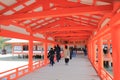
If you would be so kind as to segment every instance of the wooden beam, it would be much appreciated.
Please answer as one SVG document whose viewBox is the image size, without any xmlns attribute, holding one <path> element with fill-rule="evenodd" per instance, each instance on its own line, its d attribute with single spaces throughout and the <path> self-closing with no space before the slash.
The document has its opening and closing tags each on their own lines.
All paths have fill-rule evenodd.
<svg viewBox="0 0 120 80">
<path fill-rule="evenodd" d="M 66 36 L 54 37 L 57 38 L 80 38 L 78 37 L 84 38 L 88 38 L 89 36 L 88 35 L 84 36 L 85 35 L 78 35 L 80 36 L 76 35 L 78 36 Z"/>
<path fill-rule="evenodd" d="M 115 0 L 98 0 L 96 1 L 106 2 L 111 3 Z"/>
<path fill-rule="evenodd" d="M 47 27 L 47 25 L 43 26 L 42 24 L 49 23 L 47 24 L 51 24 L 48 22 L 55 19 L 56 18 L 52 18 L 48 20 L 44 20 L 43 18 L 44 21 L 40 23 L 38 23 L 34 26 L 32 26 L 32 30 L 39 29 L 39 28 L 43 28 Z M 37 27 L 37 26 L 41 26 L 42 27 Z M 34 22 L 40 21 L 38 20 Z M 55 20 L 55 22 L 56 22 L 56 21 Z M 28 25 L 29 25 L 29 24 L 28 23 Z"/>
<path fill-rule="evenodd" d="M 86 29 L 87 30 L 89 29 L 90 30 L 92 29 L 92 32 L 93 30 L 97 29 L 97 26 L 91 26 L 91 27 L 90 26 L 83 26 L 83 25 L 79 25 L 75 23 L 73 21 L 70 21 L 65 19 L 61 19 L 55 22 L 55 23 L 52 23 L 44 27 L 38 29 L 36 29 L 33 32 L 41 32 L 42 33 L 42 32 L 44 33 L 44 32 L 46 32 L 46 28 L 48 32 L 49 30 L 51 30 L 51 29 L 55 29 L 56 32 L 56 29 L 60 29 L 61 32 L 61 29 L 64 29 L 65 27 L 67 28 L 69 28 L 69 29 L 72 28 L 74 26 L 77 26 L 73 28 L 78 28 L 78 30 L 77 31 L 79 31 L 80 29 L 82 29 L 82 27 L 81 26 L 83 26 L 83 28 L 88 28 L 88 29 Z M 60 26 L 54 27 L 55 25 L 60 24 Z M 65 26 L 65 24 L 69 24 L 70 26 L 67 25 Z M 66 26 L 68 26 L 68 27 L 66 27 Z M 74 29 L 72 31 L 74 31 Z M 56 29 L 55 29 L 56 28 Z M 84 30 L 85 30 L 85 29 Z M 58 30 L 59 31 L 59 30 Z M 67 31 L 67 30 L 66 30 Z M 69 31 L 69 30 L 68 30 Z"/>
<path fill-rule="evenodd" d="M 120 13 L 118 13 L 114 15 L 111 19 L 108 24 L 110 27 L 117 27 L 115 26 L 120 24 Z"/>
<path fill-rule="evenodd" d="M 63 34 L 62 33 L 60 34 L 52 35 L 52 37 L 56 37 L 65 36 L 89 36 L 90 34 L 79 33 L 75 33 Z"/>
<path fill-rule="evenodd" d="M 68 19 L 68 22 L 72 22 L 72 23 L 79 22 L 80 24 L 83 23 L 83 24 L 90 25 L 90 26 L 95 26 L 95 25 L 93 25 L 93 24 L 96 24 L 97 27 L 98 22 L 92 22 L 92 21 L 90 21 L 91 18 L 88 19 L 88 20 L 85 20 L 85 19 L 74 19 L 73 17 L 72 19 Z M 91 24 L 92 23 L 92 24 Z"/>
<path fill-rule="evenodd" d="M 7 30 L 1 29 L 0 30 L 0 36 L 12 38 L 16 38 L 21 39 L 29 40 L 30 35 L 27 35 L 15 32 Z M 46 40 L 41 38 L 34 37 L 32 38 L 36 41 L 46 42 Z M 54 43 L 56 42 L 52 41 L 48 40 L 49 43 Z"/>
<path fill-rule="evenodd" d="M 57 7 L 65 8 L 78 7 L 82 7 L 85 6 L 83 7 L 88 6 L 90 5 L 83 4 L 79 2 L 73 2 L 65 0 L 49 0 L 56 5 L 54 6 Z"/>
<path fill-rule="evenodd" d="M 30 0 L 23 0 L 19 2 L 18 1 L 15 5 L 14 3 L 13 5 L 6 8 L 0 11 L 0 14 L 2 14 L 7 11 L 11 10 L 19 5 L 20 5 Z"/>
<path fill-rule="evenodd" d="M 41 5 L 41 7 L 44 6 L 43 7 L 44 11 L 46 7 L 48 10 L 49 6 L 48 8 L 49 5 L 48 4 L 51 2 L 45 3 L 47 2 L 43 0 L 39 1 L 41 0 L 37 0 L 36 2 L 28 6 L 27 5 L 24 9 L 20 9 L 22 10 L 16 12 L 15 14 L 20 13 L 26 13 L 35 9 L 36 8 L 40 7 Z M 47 5 L 48 6 L 45 6 L 43 5 Z"/>
<path fill-rule="evenodd" d="M 59 38 L 55 38 L 55 39 L 68 40 L 74 40 L 72 39 L 77 40 L 80 39 L 78 40 L 83 39 L 81 40 L 85 39 L 88 39 L 90 37 L 57 37 Z"/>
<path fill-rule="evenodd" d="M 99 21 L 100 19 L 89 16 L 81 15 L 80 14 L 79 18 L 74 17 L 72 18 L 81 19 L 81 17 L 84 18 L 88 18 L 89 20 L 89 18 L 94 20 Z M 94 15 L 95 15 L 95 14 L 94 13 Z"/>
<path fill-rule="evenodd" d="M 51 34 L 52 36 L 57 35 L 59 35 L 70 34 L 68 33 L 73 34 L 81 34 L 81 32 L 84 36 L 85 33 L 85 35 L 92 34 L 91 32 L 85 31 L 74 31 L 76 32 L 72 31 L 74 32 L 68 32 L 70 31 L 66 32 L 62 31 L 63 32 L 58 32 Z"/>
<path fill-rule="evenodd" d="M 89 31 L 93 31 L 97 29 L 97 27 L 91 26 L 82 26 L 78 25 L 80 26 L 76 26 L 66 27 L 61 27 L 63 26 L 60 27 L 47 29 L 47 31 L 46 30 L 45 28 L 45 30 L 41 30 L 39 29 L 34 32 L 47 32 L 62 31 L 75 31 L 84 30 Z"/>
<path fill-rule="evenodd" d="M 15 32 L 7 30 L 1 29 L 0 34 L 0 36 L 8 37 L 13 38 L 26 39 L 27 40 L 28 39 L 28 35 L 22 34 Z"/>
<path fill-rule="evenodd" d="M 93 0 L 93 4 L 95 7 L 96 3 L 97 0 Z"/>
<path fill-rule="evenodd" d="M 53 37 L 61 35 L 66 35 L 73 34 L 86 35 L 91 35 L 93 33 L 90 31 L 58 31 L 60 32 L 55 31 L 57 32 L 52 33 L 54 32 L 47 32 L 46 34 L 49 36 L 53 36 Z"/>
<path fill-rule="evenodd" d="M 95 6 L 85 7 L 73 8 L 58 10 L 54 10 L 39 12 L 28 13 L 24 14 L 25 13 L 21 14 L 23 13 L 19 14 L 8 15 L 4 15 L 0 16 L 0 22 L 6 20 L 21 20 L 25 19 L 38 18 L 54 17 L 71 16 L 74 15 L 79 15 L 87 13 L 88 14 L 95 14 L 103 12 L 108 12 L 112 11 L 113 7 L 112 5 L 107 5 L 105 6 Z"/>
<path fill-rule="evenodd" d="M 6 8 L 8 7 L 8 6 L 1 2 L 0 1 L 0 5 Z"/>
<path fill-rule="evenodd" d="M 41 28 L 32 28 L 33 30 L 33 32 L 40 32 L 41 30 L 45 30 L 51 27 L 52 26 L 56 26 L 54 25 L 60 24 L 64 22 L 63 19 L 59 19 L 61 20 L 56 20 L 56 21 L 48 24 L 48 25 L 40 27 Z"/>
</svg>

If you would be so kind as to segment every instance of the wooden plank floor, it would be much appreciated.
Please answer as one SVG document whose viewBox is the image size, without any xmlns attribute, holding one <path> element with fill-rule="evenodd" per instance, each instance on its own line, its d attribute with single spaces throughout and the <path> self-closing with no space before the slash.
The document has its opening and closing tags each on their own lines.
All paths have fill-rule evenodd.
<svg viewBox="0 0 120 80">
<path fill-rule="evenodd" d="M 86 56 L 82 55 L 77 55 L 77 57 L 73 57 L 72 61 L 71 59 L 68 65 L 65 65 L 64 60 L 65 59 L 60 59 L 62 60 L 58 63 L 57 61 L 54 66 L 50 66 L 50 65 L 47 66 L 37 70 L 29 74 L 18 79 L 19 80 L 100 80 L 100 79 L 97 74 L 96 72 L 89 61 Z"/>
</svg>

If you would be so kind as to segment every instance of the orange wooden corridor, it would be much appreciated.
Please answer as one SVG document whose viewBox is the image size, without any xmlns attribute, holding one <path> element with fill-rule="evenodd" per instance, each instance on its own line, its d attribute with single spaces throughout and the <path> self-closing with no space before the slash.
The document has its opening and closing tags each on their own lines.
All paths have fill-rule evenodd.
<svg viewBox="0 0 120 80">
<path fill-rule="evenodd" d="M 72 58 L 67 66 L 66 64 L 65 66 L 64 58 L 60 60 L 59 64 L 58 62 L 55 62 L 54 66 L 50 66 L 50 65 L 47 66 L 37 70 L 33 72 L 18 79 L 19 80 L 49 80 L 47 79 L 52 80 L 101 80 L 90 63 L 86 55 L 85 57 L 83 54 L 78 54 L 77 56 Z"/>
<path fill-rule="evenodd" d="M 28 63 L 29 61 L 28 68 L 26 74 L 24 70 L 21 71 L 23 75 L 19 75 L 19 71 L 20 72 L 18 68 L 15 69 L 15 73 L 13 73 L 15 77 L 14 80 L 16 80 L 16 79 L 41 67 L 39 61 L 38 64 L 34 65 L 32 55 L 33 57 L 33 41 L 38 41 L 43 43 L 44 49 L 44 59 L 43 66 L 47 65 L 47 51 L 48 45 L 52 45 L 53 46 L 57 44 L 61 45 L 62 46 L 66 44 L 71 45 L 87 45 L 88 55 L 88 57 L 90 61 L 96 70 L 98 74 L 101 78 L 102 80 L 120 80 L 120 69 L 119 71 L 120 65 L 120 49 L 119 51 L 120 45 L 120 1 L 118 0 L 0 0 L 0 36 L 11 38 L 15 38 L 27 40 L 29 41 L 29 56 Z M 104 69 L 103 64 L 104 60 L 105 60 L 103 52 L 103 45 L 107 45 L 109 51 L 112 45 L 112 56 L 108 50 L 109 62 L 110 60 L 113 64 L 113 76 L 111 75 Z M 7 80 L 10 80 L 10 75 L 8 75 L 1 78 L 7 78 Z"/>
</svg>

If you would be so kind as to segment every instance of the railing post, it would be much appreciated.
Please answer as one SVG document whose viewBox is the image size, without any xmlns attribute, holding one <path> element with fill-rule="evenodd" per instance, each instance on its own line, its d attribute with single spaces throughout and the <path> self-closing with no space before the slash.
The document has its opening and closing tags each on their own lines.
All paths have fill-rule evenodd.
<svg viewBox="0 0 120 80">
<path fill-rule="evenodd" d="M 91 40 L 90 47 L 91 51 L 90 49 L 91 53 L 92 64 L 94 64 L 94 55 L 93 50 L 94 52 L 93 47 L 93 42 Z"/>
<path fill-rule="evenodd" d="M 95 41 L 93 41 L 92 44 L 92 48 L 93 58 L 93 64 L 96 65 L 94 63 L 96 63 L 96 48 Z"/>
<path fill-rule="evenodd" d="M 19 76 L 18 72 L 18 68 L 16 68 L 16 78 L 17 80 Z"/>
<path fill-rule="evenodd" d="M 103 67 L 103 51 L 102 46 L 103 42 L 101 37 L 98 41 L 98 71 L 99 69 L 98 73 L 101 77 L 102 72 L 101 74 L 101 70 Z"/>
</svg>

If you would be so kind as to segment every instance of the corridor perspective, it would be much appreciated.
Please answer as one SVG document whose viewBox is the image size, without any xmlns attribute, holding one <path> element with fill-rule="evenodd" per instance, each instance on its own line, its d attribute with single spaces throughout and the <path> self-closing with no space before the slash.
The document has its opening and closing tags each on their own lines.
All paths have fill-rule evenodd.
<svg viewBox="0 0 120 80">
<path fill-rule="evenodd" d="M 0 70 L 0 80 L 120 80 L 120 0 L 0 0 L 0 63 L 1 61 Z M 74 53 L 78 55 L 71 60 L 69 55 Z M 60 56 L 60 54 L 63 58 L 59 63 L 56 62 Z M 64 59 L 65 57 L 66 64 L 69 60 L 69 65 L 66 65 L 65 66 Z M 52 63 L 53 67 L 48 64 Z M 52 57 L 48 55 L 51 53 Z M 59 50 L 57 46 L 57 45 L 59 45 Z M 55 59 L 55 64 L 53 63 Z"/>
<path fill-rule="evenodd" d="M 69 63 L 68 65 L 65 65 L 64 59 L 60 60 L 60 62 L 55 62 L 55 65 L 53 66 L 49 65 L 47 66 L 37 70 L 27 75 L 22 77 L 19 79 L 17 80 L 49 80 L 47 79 L 52 80 L 102 80 L 99 77 L 91 64 L 88 59 L 87 56 L 82 55 L 84 54 L 81 54 L 77 55 L 78 56 L 72 58 Z"/>
</svg>

